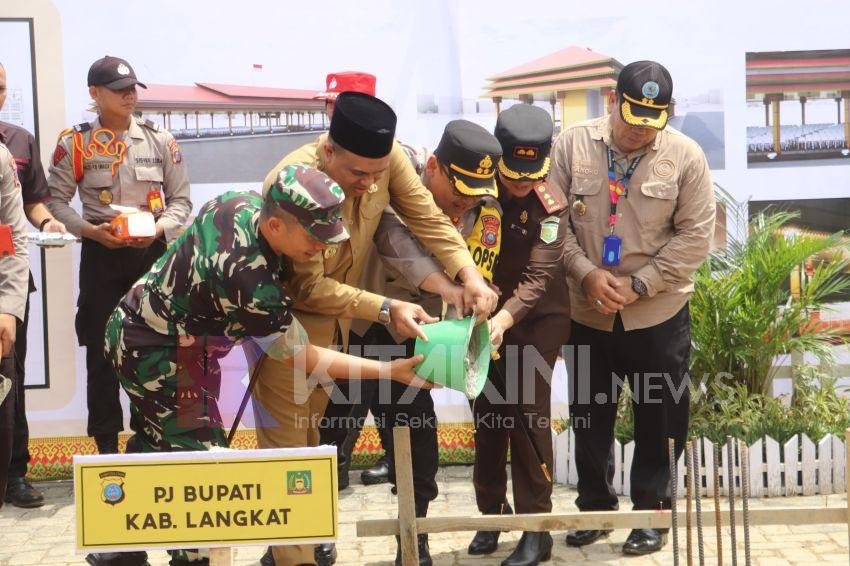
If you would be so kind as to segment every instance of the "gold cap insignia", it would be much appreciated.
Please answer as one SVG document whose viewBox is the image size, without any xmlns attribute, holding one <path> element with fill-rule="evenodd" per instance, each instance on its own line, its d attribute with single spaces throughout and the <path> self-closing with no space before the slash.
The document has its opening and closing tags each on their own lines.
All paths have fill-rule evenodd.
<svg viewBox="0 0 850 566">
<path fill-rule="evenodd" d="M 479 174 L 489 175 L 493 164 L 491 156 L 487 155 L 479 162 L 479 167 L 476 172 Z"/>
</svg>

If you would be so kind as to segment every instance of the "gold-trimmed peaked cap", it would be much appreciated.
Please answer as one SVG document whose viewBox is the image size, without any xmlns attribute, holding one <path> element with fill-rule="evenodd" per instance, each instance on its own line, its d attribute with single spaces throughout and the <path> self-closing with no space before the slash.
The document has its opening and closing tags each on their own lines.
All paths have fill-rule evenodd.
<svg viewBox="0 0 850 566">
<path fill-rule="evenodd" d="M 499 171 L 504 177 L 514 180 L 538 180 L 547 177 L 550 164 L 550 153 L 554 128 L 552 119 L 547 111 L 539 107 L 523 103 L 513 106 L 500 113 L 495 128 L 495 135 L 502 147 L 503 156 L 498 165 Z"/>
<path fill-rule="evenodd" d="M 616 89 L 618 97 L 618 110 L 622 119 L 628 124 L 636 126 L 649 127 L 660 130 L 664 128 L 669 118 L 669 106 L 672 100 L 673 84 L 671 76 L 665 67 L 654 61 L 645 60 L 631 63 L 622 68 L 619 74 Z"/>
<path fill-rule="evenodd" d="M 453 120 L 446 125 L 441 139 L 434 153 L 437 160 L 447 169 L 449 178 L 457 191 L 467 196 L 498 196 L 494 176 L 496 166 L 501 156 L 501 147 L 497 139 L 484 128 L 467 120 Z"/>
</svg>

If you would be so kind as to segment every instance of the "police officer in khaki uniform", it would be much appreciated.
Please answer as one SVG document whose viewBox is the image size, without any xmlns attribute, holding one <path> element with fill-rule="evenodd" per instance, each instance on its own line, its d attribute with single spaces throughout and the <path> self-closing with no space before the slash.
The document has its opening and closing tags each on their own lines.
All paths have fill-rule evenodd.
<svg viewBox="0 0 850 566">
<path fill-rule="evenodd" d="M 329 134 L 287 155 L 267 177 L 263 187 L 269 187 L 285 165 L 301 163 L 318 168 L 339 184 L 347 196 L 343 209 L 343 221 L 351 237 L 348 241 L 327 249 L 322 256 L 295 264 L 289 288 L 297 290 L 295 298 L 296 315 L 307 331 L 311 342 L 317 345 L 347 344 L 351 318 L 360 318 L 389 325 L 409 338 L 419 335 L 418 321 L 435 321 L 418 305 L 392 299 L 357 288 L 383 210 L 390 204 L 414 234 L 436 257 L 450 277 L 464 283 L 463 300 L 465 309 L 485 318 L 495 306 L 497 297 L 477 270 L 463 240 L 457 230 L 435 204 L 432 196 L 423 186 L 403 150 L 394 140 L 396 115 L 388 105 L 368 94 L 345 92 L 336 98 Z M 291 369 L 268 359 L 261 370 L 254 396 L 259 447 L 315 446 L 319 440 L 317 424 L 327 405 L 327 393 L 321 388 L 308 392 L 306 383 L 294 380 Z M 314 563 L 315 557 L 311 546 L 274 547 L 273 554 L 277 566 Z M 265 376 L 292 382 L 293 392 L 283 395 L 262 385 Z"/>
<path fill-rule="evenodd" d="M 8 467 L 11 455 L 15 402 L 15 369 L 13 350 L 18 327 L 24 319 L 28 290 L 28 253 L 26 243 L 26 221 L 21 194 L 21 187 L 17 177 L 15 161 L 6 146 L 0 143 L 0 368 L 0 420 L 0 493 L 5 493 Z"/>
<path fill-rule="evenodd" d="M 80 265 L 80 288 L 76 326 L 79 343 L 87 348 L 86 359 L 88 378 L 88 434 L 94 437 L 100 453 L 117 453 L 117 434 L 123 427 L 117 380 L 103 353 L 105 323 L 109 315 L 133 283 L 146 272 L 165 249 L 165 241 L 175 238 L 191 211 L 188 176 L 179 147 L 171 134 L 153 123 L 133 116 L 137 100 L 136 86 L 144 88 L 127 61 L 107 55 L 93 63 L 88 74 L 89 93 L 99 114 L 93 122 L 79 124 L 62 132 L 52 157 L 48 181 L 51 197 L 50 206 L 55 216 L 72 234 L 83 238 Z M 156 219 L 156 237 L 130 240 L 119 239 L 111 233 L 109 221 L 119 214 L 109 205 L 120 205 L 152 212 Z M 82 217 L 69 204 L 79 188 Z"/>
<path fill-rule="evenodd" d="M 558 352 L 568 338 L 569 302 L 563 275 L 562 250 L 567 229 L 566 200 L 561 191 L 546 184 L 553 130 L 552 120 L 544 109 L 519 103 L 499 114 L 495 132 L 504 152 L 498 165 L 499 201 L 503 210 L 502 247 L 493 280 L 501 292 L 498 312 L 490 321 L 491 342 L 499 349 L 499 357 L 491 363 L 488 384 L 473 404 L 476 454 L 473 478 L 478 508 L 483 514 L 501 514 L 513 512 L 506 499 L 507 481 L 506 470 L 508 447 L 510 446 L 514 504 L 517 513 L 543 513 L 551 511 L 551 473 L 553 463 L 550 422 L 551 374 Z M 534 565 L 549 559 L 552 545 L 551 534 L 543 532 L 524 532 L 516 549 L 502 564 L 507 566 Z M 497 549 L 499 532 L 479 531 L 468 546 L 469 555 L 490 554 Z"/>
<path fill-rule="evenodd" d="M 638 61 L 622 68 L 615 91 L 610 94 L 611 115 L 570 126 L 560 135 L 553 149 L 551 183 L 568 194 L 572 229 L 565 247 L 565 262 L 569 273 L 572 308 L 571 345 L 589 347 L 589 370 L 570 372 L 570 416 L 575 435 L 578 476 L 577 506 L 583 511 L 616 510 L 619 504 L 612 485 L 614 428 L 620 385 L 611 375 L 627 376 L 633 396 L 635 452 L 631 470 L 631 498 L 635 510 L 670 509 L 668 438 L 675 438 L 677 455 L 682 449 L 687 432 L 689 400 L 686 380 L 690 353 L 690 326 L 688 300 L 693 290 L 693 274 L 708 254 L 714 231 L 715 204 L 711 178 L 705 155 L 694 141 L 666 126 L 673 89 L 670 73 L 654 61 Z M 644 554 L 658 550 L 665 544 L 666 530 L 633 529 L 622 548 L 625 554 Z M 592 543 L 610 531 L 584 530 L 568 533 L 566 542 L 573 547 Z"/>
</svg>

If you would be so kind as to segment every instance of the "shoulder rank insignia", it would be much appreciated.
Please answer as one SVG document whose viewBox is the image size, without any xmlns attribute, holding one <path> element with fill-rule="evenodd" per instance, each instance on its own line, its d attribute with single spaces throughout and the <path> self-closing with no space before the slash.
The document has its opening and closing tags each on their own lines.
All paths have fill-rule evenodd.
<svg viewBox="0 0 850 566">
<path fill-rule="evenodd" d="M 74 126 L 72 128 L 74 132 L 78 132 L 80 133 L 85 132 L 91 129 L 91 124 L 87 122 L 83 122 L 85 123 L 78 124 Z"/>
<path fill-rule="evenodd" d="M 541 183 L 535 187 L 535 192 L 545 210 L 548 214 L 552 214 L 566 208 L 567 204 L 566 199 L 560 190 L 552 188 L 546 183 Z"/>
<path fill-rule="evenodd" d="M 139 125 L 142 125 L 156 132 L 160 131 L 160 125 L 148 119 L 142 120 L 141 117 L 138 121 Z"/>
</svg>

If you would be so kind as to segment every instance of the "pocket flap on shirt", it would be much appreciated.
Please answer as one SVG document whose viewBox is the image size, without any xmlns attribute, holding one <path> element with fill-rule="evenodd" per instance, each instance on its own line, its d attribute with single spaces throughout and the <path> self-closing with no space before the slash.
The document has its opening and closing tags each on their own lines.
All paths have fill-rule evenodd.
<svg viewBox="0 0 850 566">
<path fill-rule="evenodd" d="M 598 193 L 603 186 L 603 182 L 599 179 L 574 178 L 574 176 L 570 189 L 570 193 L 577 195 L 594 195 Z"/>
<path fill-rule="evenodd" d="M 146 181 L 163 182 L 163 171 L 161 167 L 151 166 L 135 166 L 135 174 L 138 181 Z"/>
<path fill-rule="evenodd" d="M 669 200 L 673 200 L 677 198 L 678 194 L 678 185 L 672 182 L 656 181 L 642 182 L 641 189 L 641 193 L 648 197 Z"/>
</svg>

